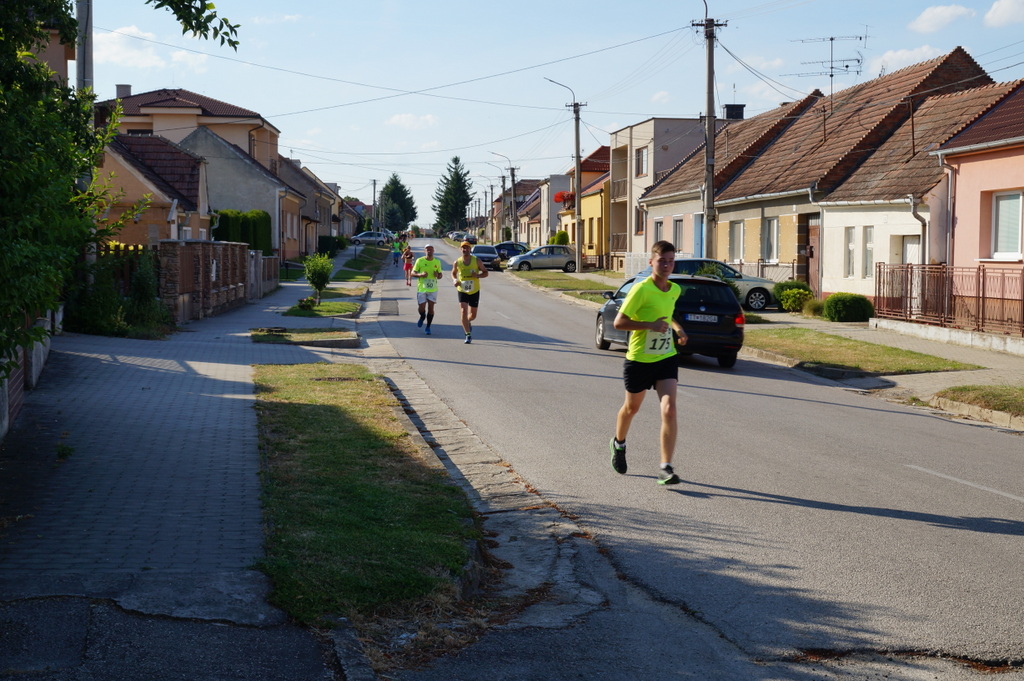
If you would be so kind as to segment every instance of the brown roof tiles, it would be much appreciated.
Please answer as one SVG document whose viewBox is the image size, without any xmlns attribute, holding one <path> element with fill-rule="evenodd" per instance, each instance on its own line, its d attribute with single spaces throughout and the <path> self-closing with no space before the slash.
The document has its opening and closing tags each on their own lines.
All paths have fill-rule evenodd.
<svg viewBox="0 0 1024 681">
<path fill-rule="evenodd" d="M 116 135 L 109 145 L 118 154 L 141 173 L 154 185 L 170 197 L 178 200 L 184 210 L 197 210 L 199 204 L 200 176 L 201 158 L 161 137 L 149 135 L 140 136 L 128 135 Z"/>
</svg>

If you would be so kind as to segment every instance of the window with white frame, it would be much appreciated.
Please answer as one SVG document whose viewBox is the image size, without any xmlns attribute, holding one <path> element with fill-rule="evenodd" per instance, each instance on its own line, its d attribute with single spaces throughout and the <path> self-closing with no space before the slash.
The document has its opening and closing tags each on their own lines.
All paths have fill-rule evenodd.
<svg viewBox="0 0 1024 681">
<path fill-rule="evenodd" d="M 731 221 L 729 224 L 729 257 L 730 261 L 735 262 L 740 261 L 742 257 L 742 251 L 744 238 L 743 231 L 744 224 L 742 220 L 739 221 Z"/>
<path fill-rule="evenodd" d="M 1022 191 L 993 194 L 992 258 L 999 259 L 1018 260 L 1022 258 Z"/>
<path fill-rule="evenodd" d="M 863 265 L 862 269 L 864 278 L 872 278 L 874 266 L 873 247 L 873 226 L 865 226 L 863 229 L 863 240 L 862 251 Z"/>
<path fill-rule="evenodd" d="M 761 239 L 761 259 L 771 262 L 778 262 L 779 232 L 779 219 L 775 217 L 765 219 L 762 226 Z"/>
<path fill-rule="evenodd" d="M 648 172 L 647 166 L 648 156 L 648 150 L 646 146 L 636 149 L 635 154 L 635 176 L 639 177 L 647 174 Z"/>
<path fill-rule="evenodd" d="M 663 220 L 655 220 L 654 223 L 653 241 L 655 242 L 659 241 L 663 239 Z"/>
<path fill-rule="evenodd" d="M 675 245 L 677 250 L 682 250 L 683 228 L 683 218 L 677 218 L 673 220 L 672 235 L 672 243 Z"/>
<path fill-rule="evenodd" d="M 845 278 L 854 278 L 855 254 L 855 227 L 845 227 L 845 236 L 846 244 L 844 262 L 844 274 Z"/>
</svg>

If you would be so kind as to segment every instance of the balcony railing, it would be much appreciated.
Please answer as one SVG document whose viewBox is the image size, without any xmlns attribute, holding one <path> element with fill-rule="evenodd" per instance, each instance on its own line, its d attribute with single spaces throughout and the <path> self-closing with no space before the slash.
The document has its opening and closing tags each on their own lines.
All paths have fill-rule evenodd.
<svg viewBox="0 0 1024 681">
<path fill-rule="evenodd" d="M 627 198 L 629 181 L 628 179 L 622 179 L 620 180 L 614 180 L 611 185 L 611 200 L 617 200 Z"/>
<path fill-rule="evenodd" d="M 876 316 L 930 324 L 951 328 L 1024 336 L 1024 268 L 1012 268 L 985 266 L 971 267 L 955 267 L 943 265 L 895 265 L 878 263 L 876 267 L 875 302 Z"/>
</svg>

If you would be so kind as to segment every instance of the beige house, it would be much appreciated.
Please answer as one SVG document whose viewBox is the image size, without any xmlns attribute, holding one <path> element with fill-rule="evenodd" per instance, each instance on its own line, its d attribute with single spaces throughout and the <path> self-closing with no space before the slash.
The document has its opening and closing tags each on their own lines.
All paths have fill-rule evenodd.
<svg viewBox="0 0 1024 681">
<path fill-rule="evenodd" d="M 192 239 L 209 240 L 211 236 L 211 220 L 206 179 L 206 166 L 202 158 L 159 136 L 140 136 L 118 135 L 107 146 L 100 172 L 104 176 L 114 175 L 118 193 L 124 194 L 111 209 L 104 222 L 108 223 L 117 220 L 140 196 L 149 195 L 149 205 L 142 214 L 127 222 L 115 238 L 120 243 L 155 246 L 161 239 Z"/>
</svg>

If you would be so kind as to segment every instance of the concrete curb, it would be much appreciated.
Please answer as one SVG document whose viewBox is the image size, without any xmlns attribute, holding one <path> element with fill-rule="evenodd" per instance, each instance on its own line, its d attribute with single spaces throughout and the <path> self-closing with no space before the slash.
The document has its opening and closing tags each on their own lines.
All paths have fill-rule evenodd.
<svg viewBox="0 0 1024 681">
<path fill-rule="evenodd" d="M 934 397 L 930 404 L 934 407 L 943 411 L 957 414 L 993 424 L 1000 427 L 1018 431 L 1024 431 L 1024 417 L 1016 416 L 1008 413 L 988 409 L 939 397 Z"/>
</svg>

